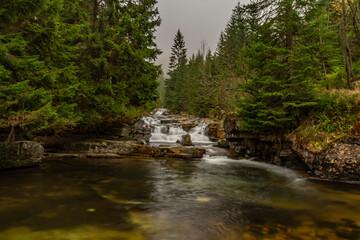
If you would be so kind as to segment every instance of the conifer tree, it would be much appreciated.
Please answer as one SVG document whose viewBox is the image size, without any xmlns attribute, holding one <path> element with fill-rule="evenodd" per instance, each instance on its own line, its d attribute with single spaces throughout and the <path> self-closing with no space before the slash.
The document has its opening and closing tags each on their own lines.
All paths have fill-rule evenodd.
<svg viewBox="0 0 360 240">
<path fill-rule="evenodd" d="M 240 85 L 241 90 L 247 95 L 239 103 L 239 107 L 238 116 L 241 117 L 241 125 L 244 130 L 255 132 L 269 132 L 276 133 L 289 131 L 299 124 L 299 120 L 306 112 L 306 110 L 315 105 L 312 88 L 314 73 L 314 68 L 311 60 L 312 56 L 310 53 L 303 52 L 304 46 L 301 41 L 301 32 L 304 28 L 304 18 L 308 14 L 307 10 L 312 7 L 311 2 L 290 0 L 277 1 L 275 4 L 268 2 L 267 8 L 275 9 L 276 15 L 267 16 L 267 19 L 263 19 L 264 24 L 261 27 L 261 32 L 256 33 L 259 37 L 254 36 L 254 40 L 244 53 L 246 58 L 246 64 L 248 69 L 252 69 L 252 72 L 246 75 L 246 82 Z M 258 4 L 263 4 L 267 2 L 259 1 Z"/>
<path fill-rule="evenodd" d="M 158 96 L 156 89 L 158 85 L 157 80 L 161 68 L 153 63 L 160 52 L 154 41 L 156 27 L 161 23 L 156 6 L 156 0 L 146 0 L 142 1 L 130 0 L 33 0 L 26 1 L 17 0 L 3 0 L 0 9 L 0 131 L 10 131 L 11 126 L 27 131 L 32 130 L 40 134 L 51 134 L 76 127 L 80 128 L 99 127 L 104 124 L 111 124 L 119 119 L 123 119 L 125 115 L 131 117 L 130 108 L 142 108 L 156 100 Z"/>
<path fill-rule="evenodd" d="M 170 78 L 166 80 L 165 106 L 175 111 L 182 111 L 182 105 L 181 103 L 182 99 L 182 92 L 184 88 L 184 79 L 187 60 L 187 50 L 185 44 L 184 37 L 179 29 L 176 34 L 174 38 L 174 42 L 172 48 L 171 56 L 170 57 L 169 70 L 168 74 Z"/>
</svg>

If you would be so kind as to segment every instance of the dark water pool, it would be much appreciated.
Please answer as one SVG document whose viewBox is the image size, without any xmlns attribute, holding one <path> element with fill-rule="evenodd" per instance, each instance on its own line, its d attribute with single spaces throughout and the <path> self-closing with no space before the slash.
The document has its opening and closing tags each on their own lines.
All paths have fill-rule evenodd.
<svg viewBox="0 0 360 240">
<path fill-rule="evenodd" d="M 0 173 L 0 240 L 103 240 L 140 239 L 169 240 L 202 240 L 303 239 L 360 239 L 360 191 L 358 186 L 330 185 L 309 182 L 299 173 L 287 169 L 247 160 L 234 160 L 218 157 L 207 157 L 200 161 L 126 159 L 98 160 L 75 159 L 69 160 L 48 160 L 41 167 Z"/>
</svg>

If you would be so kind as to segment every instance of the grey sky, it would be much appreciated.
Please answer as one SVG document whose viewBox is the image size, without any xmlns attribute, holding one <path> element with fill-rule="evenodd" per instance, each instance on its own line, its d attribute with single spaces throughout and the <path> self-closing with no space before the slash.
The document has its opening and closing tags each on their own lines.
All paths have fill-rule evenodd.
<svg viewBox="0 0 360 240">
<path fill-rule="evenodd" d="M 189 57 L 200 48 L 201 41 L 205 41 L 208 48 L 214 51 L 216 47 L 221 31 L 225 28 L 227 22 L 230 18 L 233 9 L 239 0 L 158 0 L 158 6 L 162 20 L 162 24 L 157 30 L 157 43 L 159 48 L 163 50 L 163 54 L 159 56 L 157 63 L 163 65 L 164 72 L 166 71 L 171 51 L 171 48 L 176 31 L 180 28 L 184 36 Z M 246 3 L 250 0 L 240 0 L 241 3 Z"/>
</svg>

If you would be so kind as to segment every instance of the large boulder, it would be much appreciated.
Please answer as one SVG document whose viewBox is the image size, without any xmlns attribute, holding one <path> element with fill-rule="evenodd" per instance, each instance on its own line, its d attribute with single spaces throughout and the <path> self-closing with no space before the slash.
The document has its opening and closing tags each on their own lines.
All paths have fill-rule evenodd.
<svg viewBox="0 0 360 240">
<path fill-rule="evenodd" d="M 192 146 L 194 145 L 191 139 L 191 136 L 188 134 L 184 135 L 183 135 L 181 139 L 180 144 L 183 146 Z"/>
<path fill-rule="evenodd" d="M 44 154 L 44 148 L 39 143 L 32 141 L 18 141 L 11 143 L 0 143 L 0 169 L 5 169 L 16 168 L 36 166 L 40 164 Z"/>
<path fill-rule="evenodd" d="M 112 139 L 119 140 L 117 139 L 126 140 L 135 140 L 141 142 L 146 141 L 144 142 L 149 142 L 149 141 L 151 137 L 151 128 L 143 121 L 145 120 L 140 119 L 140 120 L 136 122 L 132 125 L 124 126 L 122 128 L 118 129 L 115 128 L 109 129 L 107 135 L 113 136 Z"/>
</svg>

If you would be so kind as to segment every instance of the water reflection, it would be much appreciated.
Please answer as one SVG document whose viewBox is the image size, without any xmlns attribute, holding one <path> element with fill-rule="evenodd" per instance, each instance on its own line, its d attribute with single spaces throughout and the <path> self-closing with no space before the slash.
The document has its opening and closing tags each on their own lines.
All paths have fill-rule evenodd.
<svg viewBox="0 0 360 240">
<path fill-rule="evenodd" d="M 208 157 L 200 161 L 126 159 L 106 160 L 82 160 L 50 161 L 38 168 L 1 172 L 0 179 L 0 239 L 41 239 L 77 239 L 153 239 L 158 240 L 165 239 L 208 240 L 234 239 L 360 239 L 360 192 L 358 187 L 352 186 L 319 184 L 306 181 L 302 173 L 249 160 L 233 160 L 226 157 Z"/>
</svg>

